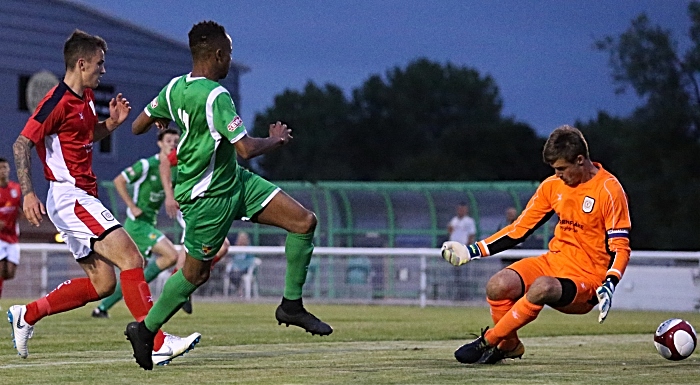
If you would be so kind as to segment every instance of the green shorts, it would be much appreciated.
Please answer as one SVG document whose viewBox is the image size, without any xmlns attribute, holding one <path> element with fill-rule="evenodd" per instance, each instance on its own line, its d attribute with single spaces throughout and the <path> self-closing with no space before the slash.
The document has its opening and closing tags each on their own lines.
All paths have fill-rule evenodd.
<svg viewBox="0 0 700 385">
<path fill-rule="evenodd" d="M 124 228 L 134 241 L 142 255 L 147 260 L 151 255 L 152 247 L 158 242 L 165 237 L 163 233 L 148 222 L 136 219 L 137 220 L 133 220 L 128 217 L 124 224 Z"/>
<path fill-rule="evenodd" d="M 184 246 L 189 255 L 199 260 L 208 260 L 214 257 L 223 243 L 234 220 L 240 219 L 247 220 L 263 209 L 280 190 L 277 186 L 261 177 L 243 168 L 239 168 L 238 175 L 234 188 L 227 194 L 223 194 L 218 196 L 197 198 L 192 201 L 180 204 L 185 224 Z"/>
</svg>

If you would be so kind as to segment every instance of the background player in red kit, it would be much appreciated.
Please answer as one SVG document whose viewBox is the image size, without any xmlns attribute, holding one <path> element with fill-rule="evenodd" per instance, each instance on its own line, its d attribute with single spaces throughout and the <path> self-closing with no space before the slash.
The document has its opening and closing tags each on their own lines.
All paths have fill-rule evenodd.
<svg viewBox="0 0 700 385">
<path fill-rule="evenodd" d="M 10 170 L 9 162 L 4 158 L 0 158 L 0 298 L 2 294 L 3 285 L 5 280 L 9 280 L 14 278 L 16 269 L 19 263 L 20 257 L 18 241 L 19 231 L 19 226 L 17 219 L 21 212 L 21 196 L 20 185 L 16 182 L 9 180 Z"/>
<path fill-rule="evenodd" d="M 19 355 L 23 358 L 28 356 L 27 341 L 33 333 L 33 325 L 45 316 L 77 308 L 112 294 L 116 284 L 115 266 L 121 270 L 120 277 L 125 303 L 136 320 L 143 319 L 152 305 L 150 289 L 144 279 L 143 259 L 137 247 L 119 223 L 98 199 L 96 177 L 91 167 L 93 143 L 107 136 L 126 120 L 130 110 L 129 102 L 119 94 L 109 102 L 109 118 L 99 122 L 95 109 L 93 89 L 98 86 L 100 77 L 105 73 L 106 42 L 102 38 L 77 30 L 65 41 L 64 54 L 66 73 L 63 81 L 49 91 L 28 121 L 13 147 L 18 177 L 24 199 L 23 206 L 25 217 L 37 227 L 42 220 L 42 214 L 47 214 L 62 235 L 75 258 L 88 277 L 67 280 L 47 295 L 25 306 L 16 304 L 8 310 L 8 319 L 12 325 L 14 342 Z M 196 332 L 187 339 L 162 334 L 159 330 L 153 356 L 155 363 L 165 363 L 190 349 L 198 342 L 200 335 Z M 45 208 L 33 190 L 30 172 L 30 150 L 34 145 L 44 166 L 44 175 L 50 184 Z"/>
</svg>

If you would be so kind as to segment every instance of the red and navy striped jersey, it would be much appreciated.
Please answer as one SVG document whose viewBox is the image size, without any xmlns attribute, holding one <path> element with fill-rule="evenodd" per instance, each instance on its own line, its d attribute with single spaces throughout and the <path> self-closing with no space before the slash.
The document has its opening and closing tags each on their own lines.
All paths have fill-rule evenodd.
<svg viewBox="0 0 700 385">
<path fill-rule="evenodd" d="M 98 120 L 95 108 L 93 91 L 89 88 L 85 89 L 82 97 L 73 92 L 64 82 L 60 82 L 57 86 L 51 89 L 40 102 L 36 110 L 27 122 L 21 134 L 31 140 L 35 145 L 39 156 L 44 166 L 44 172 L 46 180 L 72 184 L 93 196 L 97 197 L 97 188 L 96 177 L 92 169 L 92 155 L 94 131 Z"/>
</svg>

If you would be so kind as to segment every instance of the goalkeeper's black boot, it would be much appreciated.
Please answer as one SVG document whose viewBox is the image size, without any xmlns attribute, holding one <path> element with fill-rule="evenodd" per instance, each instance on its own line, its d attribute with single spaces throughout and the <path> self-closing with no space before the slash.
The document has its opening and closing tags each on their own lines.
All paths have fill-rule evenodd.
<svg viewBox="0 0 700 385">
<path fill-rule="evenodd" d="M 282 304 L 277 307 L 275 314 L 276 319 L 279 325 L 284 323 L 287 327 L 291 325 L 297 326 L 302 328 L 313 335 L 317 334 L 321 336 L 330 335 L 333 331 L 332 327 L 319 319 L 305 309 L 302 304 L 301 299 L 292 301 L 283 298 Z"/>
<path fill-rule="evenodd" d="M 473 341 L 464 345 L 457 349 L 454 353 L 455 358 L 461 363 L 467 364 L 471 364 L 475 363 L 480 360 L 483 354 L 491 347 L 486 340 L 484 336 L 489 327 L 485 327 L 487 328 L 481 330 L 481 335 Z"/>
<path fill-rule="evenodd" d="M 485 351 L 481 358 L 476 362 L 479 364 L 496 364 L 503 361 L 505 359 L 510 359 L 521 358 L 525 351 L 524 345 L 519 340 L 516 347 L 510 350 L 505 351 L 497 347 L 493 347 Z"/>
</svg>

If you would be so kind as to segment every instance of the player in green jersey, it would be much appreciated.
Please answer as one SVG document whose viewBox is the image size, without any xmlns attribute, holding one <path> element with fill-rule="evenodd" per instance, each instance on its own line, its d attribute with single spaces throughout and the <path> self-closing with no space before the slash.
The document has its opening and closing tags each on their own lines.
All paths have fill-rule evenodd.
<svg viewBox="0 0 700 385">
<path fill-rule="evenodd" d="M 180 245 L 184 246 L 184 242 L 186 231 L 186 225 L 182 216 L 178 203 L 174 199 L 173 185 L 175 184 L 172 169 L 176 171 L 177 159 L 177 151 L 173 148 L 167 159 L 161 157 L 160 161 L 159 170 L 165 197 L 164 205 L 166 210 L 166 214 L 172 219 L 176 220 L 183 230 Z M 213 259 L 210 267 L 213 271 L 214 266 L 227 255 L 230 244 L 227 238 L 224 238 L 224 242 Z M 178 253 L 178 257 L 173 274 L 183 267 L 185 262 L 186 256 L 185 248 L 181 247 Z M 181 309 L 188 314 L 192 314 L 193 310 L 192 301 L 192 297 L 189 297 L 187 301 L 182 305 Z"/>
<path fill-rule="evenodd" d="M 328 335 L 334 330 L 306 310 L 302 302 L 302 289 L 313 250 L 312 241 L 317 221 L 315 215 L 276 186 L 257 175 L 238 166 L 235 155 L 249 159 L 286 145 L 292 138 L 290 128 L 280 122 L 270 125 L 268 138 L 256 138 L 249 136 L 227 90 L 217 82 L 226 77 L 230 69 L 232 48 L 231 39 L 222 26 L 214 22 L 208 21 L 195 24 L 189 33 L 189 43 L 193 61 L 193 72 L 173 79 L 133 122 L 132 131 L 136 134 L 144 133 L 155 123 L 160 129 L 173 120 L 182 131 L 182 138 L 178 148 L 178 173 L 175 195 L 186 223 L 185 247 L 187 255 L 184 267 L 168 279 L 160 297 L 144 320 L 128 324 L 125 333 L 131 343 L 137 363 L 144 369 L 150 369 L 150 354 L 154 331 L 167 322 L 194 290 L 209 279 L 211 259 L 224 240 L 234 219 L 248 219 L 254 222 L 276 226 L 288 231 L 285 247 L 287 266 L 283 298 L 275 313 L 278 323 L 298 326 L 313 334 Z"/>
<path fill-rule="evenodd" d="M 116 190 L 127 206 L 127 218 L 124 224 L 124 228 L 134 241 L 147 262 L 144 272 L 146 282 L 151 282 L 164 270 L 176 265 L 178 253 L 173 244 L 157 227 L 157 216 L 165 198 L 159 170 L 161 160 L 167 160 L 169 153 L 177 146 L 180 136 L 178 131 L 174 129 L 165 129 L 159 133 L 157 142 L 160 152 L 148 158 L 141 159 L 121 172 L 113 181 Z M 97 308 L 93 310 L 92 316 L 98 318 L 107 318 L 109 309 L 123 297 L 119 283 L 113 294 L 103 300 Z M 133 195 L 128 194 L 127 183 L 133 187 Z M 159 256 L 154 261 L 150 261 L 150 257 L 154 253 Z"/>
</svg>

